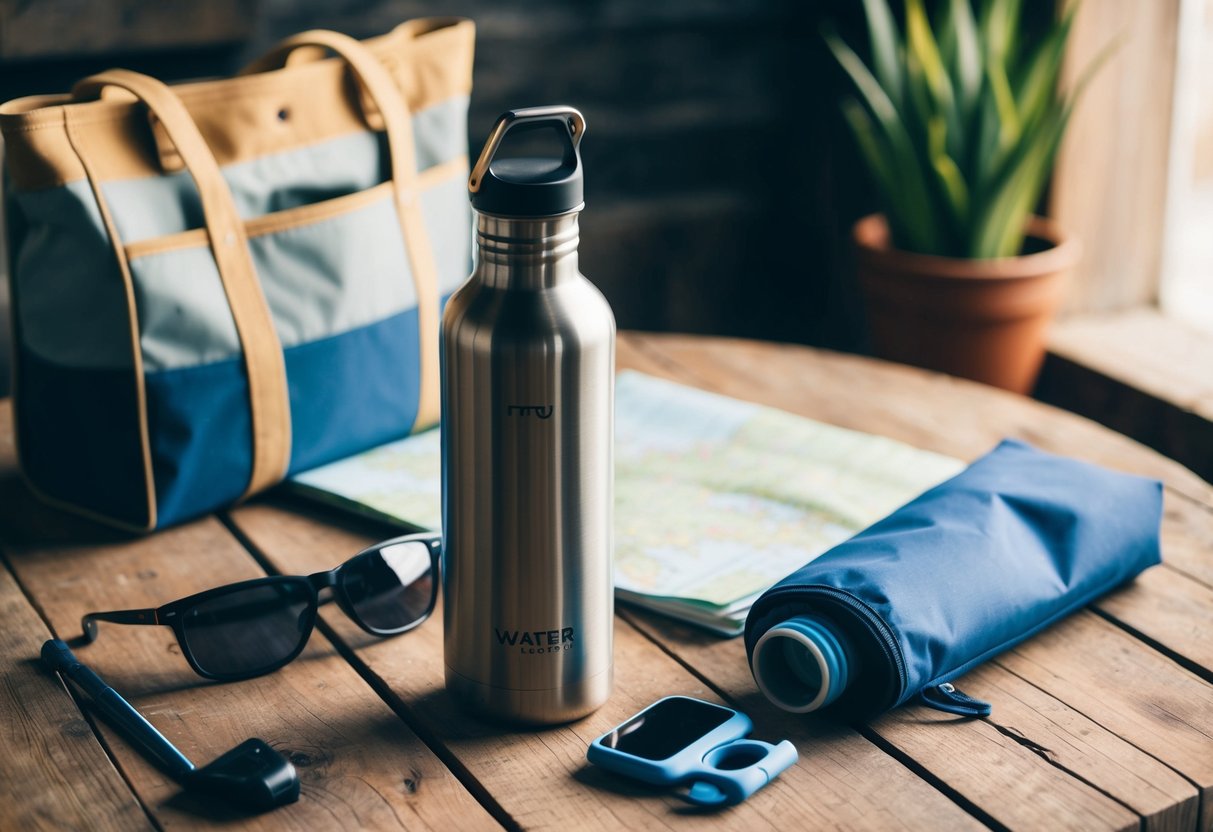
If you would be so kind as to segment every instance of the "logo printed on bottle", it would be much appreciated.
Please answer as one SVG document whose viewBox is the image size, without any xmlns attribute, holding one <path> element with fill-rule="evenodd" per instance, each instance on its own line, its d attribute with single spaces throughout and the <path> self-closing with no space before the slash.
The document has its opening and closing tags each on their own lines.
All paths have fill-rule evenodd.
<svg viewBox="0 0 1213 832">
<path fill-rule="evenodd" d="M 547 405 L 507 405 L 506 412 L 508 416 L 523 416 L 534 415 L 541 419 L 549 419 L 553 414 L 555 405 L 549 404 Z"/>
<path fill-rule="evenodd" d="M 530 654 L 559 653 L 573 649 L 575 642 L 573 626 L 559 629 L 528 631 L 494 629 L 498 644 L 504 647 L 517 647 L 520 654 Z"/>
</svg>

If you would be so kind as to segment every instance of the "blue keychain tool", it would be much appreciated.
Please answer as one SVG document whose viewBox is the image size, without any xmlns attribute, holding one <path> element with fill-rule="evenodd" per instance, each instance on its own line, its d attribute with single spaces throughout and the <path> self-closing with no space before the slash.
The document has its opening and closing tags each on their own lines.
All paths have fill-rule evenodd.
<svg viewBox="0 0 1213 832">
<path fill-rule="evenodd" d="M 683 696 L 669 696 L 658 701 L 592 742 L 586 755 L 590 762 L 620 774 L 655 785 L 681 785 L 681 797 L 694 804 L 704 806 L 726 806 L 740 803 L 797 761 L 797 750 L 787 739 L 776 745 L 745 738 L 752 728 L 752 722 L 746 715 L 726 707 Z"/>
</svg>

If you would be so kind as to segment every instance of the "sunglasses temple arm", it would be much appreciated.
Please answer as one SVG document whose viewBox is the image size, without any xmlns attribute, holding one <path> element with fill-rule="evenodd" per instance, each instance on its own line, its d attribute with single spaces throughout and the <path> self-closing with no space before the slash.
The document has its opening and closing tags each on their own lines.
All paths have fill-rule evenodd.
<svg viewBox="0 0 1213 832">
<path fill-rule="evenodd" d="M 104 621 L 113 623 L 137 625 L 156 625 L 160 623 L 156 609 L 135 609 L 129 610 L 90 612 L 82 617 L 81 624 L 85 642 L 90 643 L 96 639 L 98 632 L 97 622 Z"/>
<path fill-rule="evenodd" d="M 90 697 L 99 711 L 130 740 L 161 763 L 170 775 L 180 780 L 194 771 L 195 766 L 131 705 L 95 673 L 76 658 L 66 643 L 58 639 L 45 641 L 41 651 L 42 661 L 47 668 L 71 680 Z"/>
</svg>

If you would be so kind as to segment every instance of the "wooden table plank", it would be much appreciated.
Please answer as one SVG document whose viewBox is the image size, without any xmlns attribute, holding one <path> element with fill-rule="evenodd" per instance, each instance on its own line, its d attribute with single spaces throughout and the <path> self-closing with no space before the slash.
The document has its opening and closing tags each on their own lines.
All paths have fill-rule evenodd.
<svg viewBox="0 0 1213 832">
<path fill-rule="evenodd" d="M 261 736 L 292 759 L 301 774 L 302 796 L 298 803 L 242 821 L 251 829 L 445 828 L 455 816 L 466 829 L 494 829 L 500 827 L 463 786 L 317 632 L 303 655 L 280 672 L 233 684 L 208 683 L 189 670 L 169 628 L 102 625 L 99 640 L 76 652 L 193 760 L 202 765 L 250 736 Z M 94 546 L 52 545 L 11 547 L 10 562 L 61 637 L 78 637 L 80 615 L 89 610 L 155 606 L 196 591 L 264 574 L 229 532 L 212 518 L 129 542 Z M 161 825 L 192 825 L 202 818 L 226 823 L 242 817 L 229 807 L 186 795 L 103 722 L 101 731 L 126 777 Z M 33 527 L 50 530 L 57 513 L 32 509 L 44 515 Z M 3 521 L 15 524 L 5 505 Z M 11 461 L 0 465 L 11 478 Z"/>
<path fill-rule="evenodd" d="M 961 782 L 980 806 L 999 806 L 1022 799 L 1023 805 L 1014 808 L 1026 818 L 1007 818 L 1010 827 L 1041 828 L 1057 825 L 1057 819 L 1076 811 L 1095 822 L 1100 816 L 1067 797 L 1074 789 L 1046 787 L 1030 758 L 1035 756 L 1057 771 L 1057 775 L 1090 786 L 1141 816 L 1145 830 L 1190 830 L 1196 826 L 1200 807 L 1199 793 L 1193 785 L 1170 768 L 998 664 L 993 662 L 967 675 L 956 683 L 968 694 L 996 703 L 994 714 L 988 719 L 965 721 L 918 705 L 901 708 L 876 721 L 871 728 L 897 745 L 920 764 L 945 772 L 948 782 Z M 984 762 L 972 754 L 973 745 L 986 750 Z M 969 732 L 987 741 L 985 745 L 966 741 Z M 1007 765 L 1012 759 L 1022 774 Z M 1010 794 L 1001 793 L 1009 784 Z"/>
<path fill-rule="evenodd" d="M 627 623 L 617 623 L 615 647 L 616 684 L 612 697 L 600 711 L 572 725 L 544 730 L 508 730 L 462 715 L 443 690 L 442 633 L 437 619 L 398 639 L 383 641 L 370 638 L 335 610 L 325 610 L 325 620 L 406 711 L 429 730 L 522 828 L 575 828 L 608 829 L 695 827 L 724 829 L 851 828 L 977 828 L 977 823 L 939 793 L 849 728 L 838 726 L 808 730 L 802 722 L 761 718 L 773 711 L 766 703 L 746 702 L 760 739 L 792 738 L 802 752 L 799 763 L 751 800 L 722 814 L 688 813 L 685 805 L 667 794 L 632 786 L 585 764 L 588 742 L 661 696 L 679 693 L 716 700 L 715 694 Z M 271 506 L 254 504 L 232 512 L 233 522 L 279 570 L 304 571 L 327 568 L 373 541 L 375 530 L 349 522 L 336 525 L 328 515 L 321 521 L 305 518 Z"/>
<path fill-rule="evenodd" d="M 1213 589 L 1191 580 L 1182 574 L 1168 569 L 1157 568 L 1146 571 L 1131 584 L 1096 603 L 1093 607 L 1146 640 L 1190 670 L 1208 681 L 1213 682 Z M 1173 650 L 1172 645 L 1183 645 L 1182 651 Z"/>
<path fill-rule="evenodd" d="M 1164 502 L 1165 517 L 1162 534 L 1165 559 L 1168 565 L 1207 587 L 1213 588 L 1213 505 L 1203 503 L 1169 489 Z"/>
<path fill-rule="evenodd" d="M 127 830 L 155 828 L 108 757 L 72 699 L 54 675 L 43 670 L 37 660 L 43 642 L 52 636 L 5 567 L 0 565 L 0 662 L 5 667 L 4 684 L 0 691 L 0 723 L 3 733 L 0 775 L 0 829 L 70 829 Z"/>
<path fill-rule="evenodd" d="M 1089 612 L 1080 612 L 1001 657 L 998 663 L 1184 775 L 1201 790 L 1200 830 L 1213 830 L 1213 686 L 1176 665 L 1156 651 L 1141 649 L 1141 642 L 1123 630 Z"/>
</svg>

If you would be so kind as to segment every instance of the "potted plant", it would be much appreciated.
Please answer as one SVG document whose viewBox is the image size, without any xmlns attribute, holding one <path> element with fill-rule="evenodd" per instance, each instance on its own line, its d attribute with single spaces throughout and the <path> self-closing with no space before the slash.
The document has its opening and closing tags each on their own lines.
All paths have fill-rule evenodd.
<svg viewBox="0 0 1213 832">
<path fill-rule="evenodd" d="M 1043 358 L 1047 327 L 1061 302 L 1066 274 L 1081 256 L 1079 242 L 1034 213 L 1076 99 L 1095 65 L 1068 95 L 1057 88 L 1074 9 L 1050 24 L 1034 45 L 1020 42 L 1020 0 L 985 0 L 976 15 L 968 0 L 943 0 L 934 21 L 928 17 L 923 0 L 905 0 L 904 35 L 885 0 L 864 0 L 872 57 L 867 65 L 832 29 L 823 32 L 828 47 L 854 85 L 856 95 L 842 101 L 843 113 L 876 187 L 884 212 L 863 218 L 854 227 L 858 269 L 875 350 L 880 356 L 975 379 L 1019 392 L 1030 392 Z"/>
</svg>

